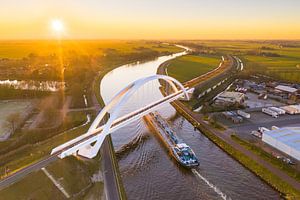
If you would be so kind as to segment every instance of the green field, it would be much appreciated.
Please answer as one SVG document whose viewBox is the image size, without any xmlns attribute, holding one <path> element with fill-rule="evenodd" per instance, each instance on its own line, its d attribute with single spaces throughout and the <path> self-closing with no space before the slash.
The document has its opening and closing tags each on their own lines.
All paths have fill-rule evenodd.
<svg viewBox="0 0 300 200">
<path fill-rule="evenodd" d="M 259 73 L 281 80 L 291 82 L 296 82 L 300 83 L 300 41 L 191 41 L 185 43 L 193 45 L 199 49 L 209 49 L 214 52 L 220 54 L 229 54 L 236 55 L 244 61 L 245 65 L 245 69 L 244 73 L 251 75 Z"/>
<path fill-rule="evenodd" d="M 97 169 L 93 166 L 99 165 L 99 160 L 98 159 L 88 162 L 84 162 L 76 158 L 78 157 L 69 157 L 62 160 L 58 160 L 51 164 L 46 167 L 46 169 L 51 176 L 56 180 L 73 199 L 82 199 L 86 195 L 90 195 L 89 189 L 98 186 L 93 184 L 91 178 L 93 174 Z M 41 169 L 27 176 L 23 179 L 4 189 L 0 193 L 0 199 L 66 199 L 64 195 L 54 184 Z M 97 187 L 97 194 L 103 197 L 103 186 L 101 185 Z M 100 179 L 96 184 L 103 184 Z"/>
<path fill-rule="evenodd" d="M 63 200 L 64 196 L 56 187 L 46 175 L 41 171 L 37 171 L 26 177 L 22 180 L 21 181 L 14 184 L 10 187 L 6 188 L 1 191 L 1 195 L 0 199 L 36 199 L 43 200 L 52 199 Z"/>
<path fill-rule="evenodd" d="M 205 55 L 186 55 L 175 59 L 171 61 L 170 62 L 167 68 L 168 75 L 169 75 L 175 78 L 181 82 L 185 82 L 194 78 L 198 76 L 206 73 L 218 67 L 219 64 L 221 60 L 221 58 L 217 56 Z"/>
<path fill-rule="evenodd" d="M 283 53 L 289 53 L 287 52 L 282 52 L 281 57 L 274 57 L 274 58 L 258 56 L 254 56 L 248 55 L 242 56 L 242 58 L 245 62 L 246 66 L 246 70 L 250 73 L 255 72 L 263 74 L 282 80 L 290 82 L 296 82 L 300 83 L 300 47 L 299 50 L 294 52 L 294 56 L 291 56 Z"/>
</svg>

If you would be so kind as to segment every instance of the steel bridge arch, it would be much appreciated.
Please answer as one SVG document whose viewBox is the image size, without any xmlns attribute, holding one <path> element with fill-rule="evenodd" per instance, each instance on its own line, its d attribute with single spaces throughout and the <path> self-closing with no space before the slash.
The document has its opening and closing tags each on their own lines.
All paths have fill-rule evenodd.
<svg viewBox="0 0 300 200">
<path fill-rule="evenodd" d="M 89 158 L 92 158 L 96 156 L 106 136 L 110 134 L 110 130 L 113 122 L 117 119 L 118 115 L 119 115 L 120 109 L 138 89 L 145 84 L 151 81 L 158 80 L 163 80 L 170 84 L 172 88 L 174 93 L 179 91 L 179 89 L 182 90 L 185 97 L 188 101 L 189 97 L 187 90 L 179 81 L 172 77 L 164 75 L 154 75 L 139 79 L 128 85 L 116 94 L 109 102 L 101 111 L 97 116 L 91 125 L 87 133 L 88 134 L 97 131 L 98 126 L 105 116 L 110 110 L 110 117 L 104 126 L 103 131 L 99 134 L 95 144 L 92 146 L 90 145 L 78 151 L 78 154 L 82 155 Z"/>
</svg>

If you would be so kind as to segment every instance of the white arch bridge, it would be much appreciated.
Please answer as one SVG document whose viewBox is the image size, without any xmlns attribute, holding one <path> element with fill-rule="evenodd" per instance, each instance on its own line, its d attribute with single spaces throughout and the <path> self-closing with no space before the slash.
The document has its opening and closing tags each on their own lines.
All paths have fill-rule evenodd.
<svg viewBox="0 0 300 200">
<path fill-rule="evenodd" d="M 135 81 L 124 88 L 114 96 L 110 102 L 105 106 L 97 116 L 86 133 L 57 147 L 52 150 L 51 155 L 58 155 L 59 158 L 63 158 L 70 155 L 77 154 L 88 158 L 92 158 L 96 156 L 106 136 L 120 128 L 141 117 L 157 109 L 163 105 L 184 96 L 188 101 L 189 97 L 188 93 L 192 91 L 192 89 L 186 88 L 178 81 L 170 76 L 160 75 L 154 75 L 152 76 L 146 77 Z M 125 104 L 128 100 L 139 88 L 145 84 L 155 80 L 163 80 L 171 86 L 173 93 L 170 94 L 157 101 L 150 103 L 150 104 L 123 116 L 119 117 L 120 108 Z M 109 112 L 110 116 L 105 125 L 99 126 L 99 125 L 102 120 Z"/>
</svg>

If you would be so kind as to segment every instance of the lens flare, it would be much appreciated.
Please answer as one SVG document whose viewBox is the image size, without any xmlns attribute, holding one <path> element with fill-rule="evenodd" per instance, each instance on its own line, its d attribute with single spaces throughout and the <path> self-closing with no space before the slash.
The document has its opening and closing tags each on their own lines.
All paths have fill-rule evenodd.
<svg viewBox="0 0 300 200">
<path fill-rule="evenodd" d="M 58 19 L 55 19 L 51 21 L 51 27 L 54 32 L 58 33 L 62 33 L 64 30 L 64 25 L 62 21 Z"/>
</svg>

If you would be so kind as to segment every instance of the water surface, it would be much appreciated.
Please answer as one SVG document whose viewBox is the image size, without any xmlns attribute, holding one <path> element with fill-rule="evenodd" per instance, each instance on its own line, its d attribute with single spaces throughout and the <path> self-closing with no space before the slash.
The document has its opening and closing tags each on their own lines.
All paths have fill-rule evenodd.
<svg viewBox="0 0 300 200">
<path fill-rule="evenodd" d="M 200 161 L 200 166 L 193 171 L 181 167 L 168 153 L 162 144 L 155 135 L 148 130 L 142 119 L 134 122 L 119 130 L 112 134 L 113 143 L 115 148 L 118 153 L 118 160 L 122 178 L 128 199 L 178 199 L 182 200 L 187 199 L 273 199 L 279 199 L 279 194 L 253 174 L 229 156 L 199 132 L 194 130 L 193 126 L 181 116 L 177 115 L 172 106 L 168 104 L 158 111 L 171 122 L 172 127 L 183 140 L 194 150 Z M 106 103 L 121 89 L 133 81 L 143 77 L 156 74 L 158 66 L 162 63 L 177 56 L 180 56 L 186 53 L 179 53 L 171 56 L 162 56 L 155 60 L 148 62 L 122 66 L 108 73 L 102 80 L 100 89 L 102 97 Z M 162 97 L 159 88 L 159 84 L 157 80 L 141 88 L 129 101 L 122 109 L 120 113 L 125 114 Z"/>
</svg>

